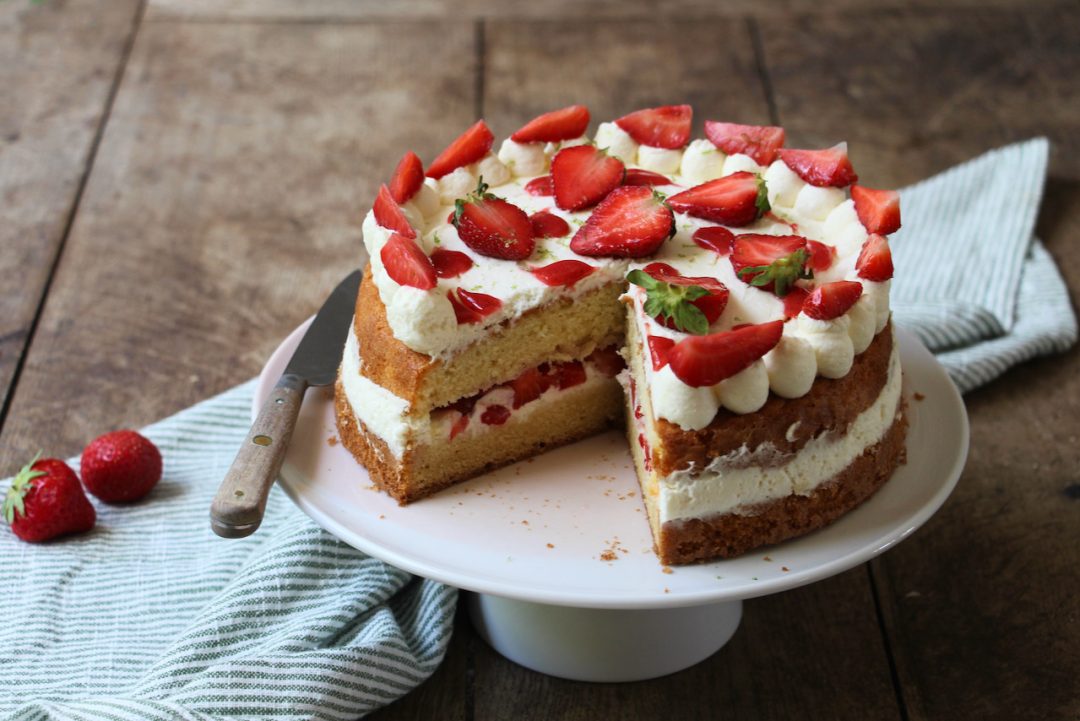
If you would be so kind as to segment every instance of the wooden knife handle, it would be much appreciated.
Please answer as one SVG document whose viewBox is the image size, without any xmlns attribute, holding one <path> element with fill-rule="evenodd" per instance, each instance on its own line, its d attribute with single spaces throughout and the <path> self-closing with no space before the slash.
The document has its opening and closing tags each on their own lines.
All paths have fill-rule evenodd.
<svg viewBox="0 0 1080 721">
<path fill-rule="evenodd" d="M 282 465 L 301 406 L 307 383 L 297 375 L 285 374 L 280 379 L 262 407 L 250 431 L 219 488 L 211 507 L 211 527 L 217 535 L 226 538 L 241 538 L 252 534 L 259 526 L 262 520 L 269 492 Z"/>
</svg>

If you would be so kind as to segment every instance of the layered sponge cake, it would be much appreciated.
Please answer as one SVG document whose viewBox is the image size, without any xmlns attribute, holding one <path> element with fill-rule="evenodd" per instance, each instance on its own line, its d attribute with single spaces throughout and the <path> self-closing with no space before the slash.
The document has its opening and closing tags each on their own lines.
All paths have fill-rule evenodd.
<svg viewBox="0 0 1080 721">
<path fill-rule="evenodd" d="M 335 396 L 340 438 L 380 487 L 404 505 L 485 471 L 625 423 L 659 557 L 664 563 L 686 563 L 730 556 L 814 530 L 856 506 L 887 480 L 903 457 L 905 430 L 898 355 L 891 329 L 888 294 L 892 265 L 886 235 L 900 226 L 897 195 L 859 186 L 843 144 L 824 150 L 785 150 L 783 129 L 706 121 L 706 139 L 691 140 L 690 106 L 645 109 L 601 125 L 589 139 L 589 113 L 582 105 L 540 115 L 493 150 L 494 138 L 482 120 L 471 127 L 426 168 L 409 152 L 378 196 L 362 227 L 369 256 Z"/>
</svg>

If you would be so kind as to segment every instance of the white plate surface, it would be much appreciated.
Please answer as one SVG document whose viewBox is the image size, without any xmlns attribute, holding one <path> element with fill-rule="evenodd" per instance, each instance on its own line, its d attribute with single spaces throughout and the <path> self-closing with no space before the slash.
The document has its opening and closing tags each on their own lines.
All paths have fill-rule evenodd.
<svg viewBox="0 0 1080 721">
<path fill-rule="evenodd" d="M 911 333 L 897 331 L 909 411 L 908 462 L 869 501 L 823 530 L 734 559 L 698 565 L 664 568 L 656 558 L 636 478 L 623 435 L 612 431 L 485 475 L 403 508 L 374 488 L 368 474 L 337 441 L 331 388 L 309 389 L 280 479 L 281 485 L 298 506 L 324 528 L 360 550 L 410 572 L 468 590 L 534 602 L 594 608 L 656 608 L 695 605 L 771 594 L 834 575 L 876 556 L 910 535 L 940 507 L 958 481 L 968 450 L 968 424 L 963 402 L 942 367 Z M 259 378 L 253 412 L 261 406 L 307 326 L 307 322 L 295 330 L 273 354 Z"/>
</svg>

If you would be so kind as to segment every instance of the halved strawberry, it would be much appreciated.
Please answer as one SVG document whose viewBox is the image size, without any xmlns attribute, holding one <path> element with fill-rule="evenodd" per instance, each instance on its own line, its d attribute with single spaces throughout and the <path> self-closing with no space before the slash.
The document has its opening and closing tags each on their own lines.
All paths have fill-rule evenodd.
<svg viewBox="0 0 1080 721">
<path fill-rule="evenodd" d="M 802 313 L 811 318 L 818 320 L 830 320 L 844 315 L 860 297 L 863 289 L 861 283 L 854 281 L 835 281 L 818 287 L 807 297 L 802 307 Z"/>
<path fill-rule="evenodd" d="M 589 109 L 582 105 L 573 105 L 540 115 L 527 123 L 517 131 L 510 136 L 512 140 L 519 143 L 546 142 L 555 142 L 577 138 L 584 134 L 590 119 Z"/>
<path fill-rule="evenodd" d="M 384 183 L 380 188 L 373 206 L 374 216 L 377 224 L 382 227 L 396 232 L 408 238 L 416 238 L 416 232 L 411 226 L 387 187 Z"/>
<path fill-rule="evenodd" d="M 594 272 L 596 268 L 584 262 L 574 259 L 567 259 L 554 262 L 543 267 L 531 269 L 531 273 L 547 286 L 562 286 L 573 287 L 578 281 Z"/>
<path fill-rule="evenodd" d="M 695 231 L 692 236 L 693 240 L 699 247 L 716 252 L 719 256 L 726 256 L 730 254 L 735 236 L 731 231 L 726 228 L 718 226 L 706 226 Z"/>
<path fill-rule="evenodd" d="M 430 257 L 437 276 L 441 278 L 450 278 L 457 277 L 472 268 L 473 262 L 470 257 L 462 252 L 438 248 L 432 252 Z"/>
<path fill-rule="evenodd" d="M 645 109 L 633 112 L 614 121 L 616 125 L 626 132 L 639 144 L 655 147 L 670 149 L 679 149 L 687 144 L 690 136 L 692 120 L 692 108 L 688 105 L 673 105 Z"/>
<path fill-rule="evenodd" d="M 876 282 L 883 282 L 893 278 L 894 268 L 888 243 L 884 236 L 872 233 L 865 242 L 856 262 L 856 267 L 859 277 Z"/>
<path fill-rule="evenodd" d="M 655 262 L 644 267 L 643 271 L 656 279 L 665 283 L 689 287 L 696 286 L 704 289 L 708 293 L 689 302 L 703 312 L 709 325 L 715 322 L 720 316 L 727 305 L 729 294 L 728 288 L 715 278 L 709 277 L 688 277 L 681 274 L 673 267 L 665 263 Z M 675 317 L 658 317 L 657 320 L 670 329 L 680 330 L 676 324 Z"/>
<path fill-rule="evenodd" d="M 828 269 L 833 263 L 837 254 L 835 248 L 815 240 L 806 240 L 806 247 L 809 257 L 806 266 L 815 272 L 822 272 Z"/>
<path fill-rule="evenodd" d="M 783 321 L 779 320 L 757 325 L 747 325 L 733 330 L 701 336 L 689 336 L 676 344 L 668 353 L 668 361 L 675 375 L 686 384 L 695 387 L 711 386 L 744 370 L 777 345 L 783 333 Z"/>
<path fill-rule="evenodd" d="M 857 181 L 857 176 L 847 154 L 847 144 L 842 142 L 830 148 L 821 150 L 780 149 L 779 154 L 784 163 L 801 178 L 811 185 L 822 187 L 845 187 Z"/>
<path fill-rule="evenodd" d="M 513 408 L 518 409 L 523 405 L 540 397 L 554 382 L 553 378 L 542 373 L 539 369 L 534 368 L 526 371 L 509 383 L 514 392 Z"/>
<path fill-rule="evenodd" d="M 602 200 L 614 189 L 620 185 L 624 177 L 625 167 L 620 160 L 591 145 L 579 145 L 560 150 L 555 156 L 552 162 L 551 174 L 556 204 L 559 208 L 566 210 L 580 210 L 596 204 Z"/>
<path fill-rule="evenodd" d="M 421 160 L 415 153 L 409 151 L 400 159 L 389 184 L 389 190 L 392 197 L 399 205 L 408 201 L 419 191 L 424 179 L 424 173 Z"/>
<path fill-rule="evenodd" d="M 525 184 L 524 189 L 531 195 L 541 197 L 550 196 L 554 196 L 554 187 L 553 180 L 551 175 L 545 175 L 534 178 Z"/>
<path fill-rule="evenodd" d="M 455 421 L 451 427 L 450 434 L 450 440 L 453 440 L 455 437 L 466 429 L 469 423 L 469 415 L 459 414 L 459 416 Z"/>
<path fill-rule="evenodd" d="M 585 382 L 587 378 L 586 369 L 581 361 L 571 361 L 553 364 L 553 370 L 559 390 L 564 390 Z"/>
<path fill-rule="evenodd" d="M 533 214 L 529 218 L 532 228 L 533 238 L 554 238 L 563 237 L 569 234 L 571 229 L 569 224 L 562 218 L 548 211 L 544 210 Z"/>
<path fill-rule="evenodd" d="M 745 154 L 752 158 L 758 165 L 767 166 L 775 160 L 778 150 L 784 145 L 785 133 L 782 127 L 772 126 L 759 126 L 713 121 L 705 121 L 705 133 L 707 138 L 719 149 L 728 154 Z"/>
<path fill-rule="evenodd" d="M 805 267 L 809 255 L 806 250 L 806 238 L 793 235 L 778 236 L 762 234 L 742 234 L 735 237 L 730 259 L 737 276 L 742 280 L 756 287 L 775 292 L 783 298 L 797 280 L 810 277 Z"/>
<path fill-rule="evenodd" d="M 487 186 L 481 179 L 476 190 L 464 199 L 457 200 L 452 222 L 457 229 L 459 237 L 473 250 L 485 256 L 507 260 L 521 260 L 530 256 L 535 248 L 532 223 L 524 211 L 505 200 L 487 193 Z"/>
<path fill-rule="evenodd" d="M 896 231 L 901 227 L 900 204 L 899 192 L 888 190 L 879 190 L 853 184 L 851 188 L 851 197 L 854 202 L 856 213 L 868 233 L 886 235 Z"/>
<path fill-rule="evenodd" d="M 479 161 L 489 152 L 494 140 L 494 136 L 484 121 L 479 120 L 456 139 L 430 164 L 426 173 L 427 177 L 438 179 L 458 168 Z"/>
<path fill-rule="evenodd" d="M 511 411 L 504 406 L 500 405 L 492 405 L 487 407 L 481 415 L 480 421 L 487 425 L 502 425 L 510 418 Z"/>
<path fill-rule="evenodd" d="M 499 299 L 489 295 L 458 288 L 456 294 L 452 291 L 447 291 L 447 296 L 453 307 L 458 324 L 464 324 L 479 323 L 486 317 L 497 311 L 501 308 L 502 303 Z"/>
<path fill-rule="evenodd" d="M 648 335 L 647 342 L 649 349 L 653 371 L 660 371 L 668 362 L 668 353 L 675 344 L 674 340 L 666 337 Z"/>
<path fill-rule="evenodd" d="M 798 316 L 802 310 L 804 304 L 810 293 L 802 287 L 795 286 L 783 297 L 784 313 L 786 319 L 792 318 Z"/>
<path fill-rule="evenodd" d="M 398 233 L 393 233 L 380 250 L 380 258 L 390 278 L 400 285 L 426 290 L 434 288 L 437 283 L 436 270 L 431 261 L 413 240 Z"/>
<path fill-rule="evenodd" d="M 675 211 L 735 227 L 743 226 L 753 222 L 770 209 L 765 181 L 755 174 L 745 171 L 741 171 L 693 187 L 670 197 L 667 202 Z"/>
<path fill-rule="evenodd" d="M 617 347 L 613 345 L 602 348 L 598 348 L 585 358 L 585 362 L 591 362 L 600 372 L 609 377 L 615 377 L 625 366 L 625 362 L 621 355 L 619 355 Z"/>
<path fill-rule="evenodd" d="M 651 188 L 638 186 L 623 186 L 615 189 L 601 202 L 573 237 L 569 247 L 576 253 L 587 256 L 640 257 L 653 254 L 674 231 L 674 217 L 671 210 Z"/>
<path fill-rule="evenodd" d="M 671 184 L 671 180 L 662 174 L 638 168 L 628 168 L 623 181 L 623 185 L 638 186 L 645 186 L 666 185 Z"/>
</svg>

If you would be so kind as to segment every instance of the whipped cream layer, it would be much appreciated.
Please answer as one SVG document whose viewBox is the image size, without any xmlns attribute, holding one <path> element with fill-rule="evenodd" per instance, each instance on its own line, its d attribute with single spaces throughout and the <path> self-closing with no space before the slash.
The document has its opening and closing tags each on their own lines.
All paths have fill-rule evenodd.
<svg viewBox="0 0 1080 721">
<path fill-rule="evenodd" d="M 756 506 L 792 495 L 807 496 L 819 486 L 833 479 L 868 448 L 881 441 L 900 413 L 902 377 L 897 346 L 894 342 L 886 384 L 873 404 L 857 416 L 843 434 L 825 433 L 809 441 L 794 454 L 781 454 L 769 443 L 752 450 L 746 447 L 712 460 L 706 468 L 679 471 L 659 480 L 657 503 L 660 523 L 732 513 L 752 516 Z"/>
</svg>

